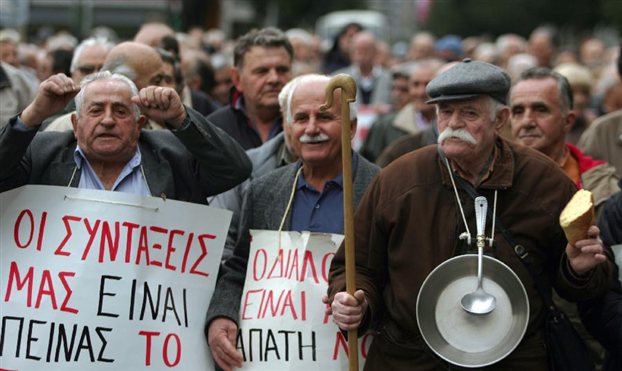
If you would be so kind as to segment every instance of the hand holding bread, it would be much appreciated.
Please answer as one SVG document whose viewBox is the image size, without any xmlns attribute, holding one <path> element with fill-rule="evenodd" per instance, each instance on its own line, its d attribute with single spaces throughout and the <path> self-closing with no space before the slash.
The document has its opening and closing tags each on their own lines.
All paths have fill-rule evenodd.
<svg viewBox="0 0 622 371">
<path fill-rule="evenodd" d="M 579 190 L 569 202 L 560 215 L 560 224 L 568 240 L 568 244 L 566 247 L 566 252 L 570 265 L 576 274 L 583 274 L 607 260 L 604 250 L 602 242 L 599 237 L 600 232 L 597 226 L 595 226 L 595 217 L 592 192 L 584 190 Z"/>
<path fill-rule="evenodd" d="M 568 241 L 571 245 L 575 245 L 577 241 L 587 238 L 587 232 L 590 226 L 595 224 L 595 216 L 592 192 L 581 189 L 575 193 L 575 194 L 563 210 L 560 216 L 560 224 L 565 234 Z"/>
</svg>

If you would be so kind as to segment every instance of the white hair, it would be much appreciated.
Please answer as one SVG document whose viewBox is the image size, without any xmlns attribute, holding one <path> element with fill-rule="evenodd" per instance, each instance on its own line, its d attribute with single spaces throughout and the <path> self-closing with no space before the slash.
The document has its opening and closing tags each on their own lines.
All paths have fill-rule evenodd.
<svg viewBox="0 0 622 371">
<path fill-rule="evenodd" d="M 86 89 L 92 82 L 103 80 L 110 80 L 119 81 L 127 85 L 131 92 L 131 96 L 135 96 L 138 95 L 138 89 L 132 80 L 120 74 L 115 74 L 108 71 L 99 71 L 101 72 L 94 73 L 84 78 L 81 83 L 81 91 L 75 96 L 76 112 L 76 116 L 80 118 L 81 109 L 84 99 Z M 140 109 L 136 104 L 132 103 L 134 114 L 136 121 L 140 116 Z"/>
<path fill-rule="evenodd" d="M 291 124 L 293 121 L 293 115 L 291 105 L 294 94 L 300 84 L 310 82 L 327 82 L 331 79 L 329 76 L 318 74 L 305 74 L 297 77 L 290 81 L 281 91 L 278 98 L 284 117 L 286 124 Z M 357 112 L 355 102 L 349 102 L 349 118 L 351 122 L 357 119 Z M 335 102 L 332 104 L 339 104 L 339 102 Z"/>
<path fill-rule="evenodd" d="M 490 120 L 494 122 L 496 119 L 498 114 L 502 109 L 506 107 L 506 105 L 489 96 L 487 96 L 487 104 L 490 117 Z"/>
<path fill-rule="evenodd" d="M 290 118 L 291 114 L 287 111 L 289 111 L 289 104 L 292 90 L 299 82 L 302 76 L 297 76 L 286 83 L 279 93 L 278 96 L 278 100 L 282 116 L 283 116 L 283 120 L 287 123 L 291 122 Z"/>
<path fill-rule="evenodd" d="M 79 61 L 82 55 L 85 50 L 94 47 L 100 47 L 104 49 L 108 52 L 113 48 L 115 44 L 104 38 L 98 37 L 92 37 L 84 40 L 77 46 L 74 52 L 71 63 L 70 70 L 72 74 L 77 70 Z"/>
</svg>

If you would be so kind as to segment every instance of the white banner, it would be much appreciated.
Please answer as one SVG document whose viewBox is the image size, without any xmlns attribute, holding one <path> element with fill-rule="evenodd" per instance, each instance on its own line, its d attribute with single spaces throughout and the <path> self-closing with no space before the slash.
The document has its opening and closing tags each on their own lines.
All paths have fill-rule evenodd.
<svg viewBox="0 0 622 371">
<path fill-rule="evenodd" d="M 338 235 L 303 232 L 282 232 L 279 250 L 279 237 L 277 231 L 251 230 L 252 241 L 240 311 L 240 328 L 236 345 L 244 357 L 243 370 L 348 370 L 347 341 L 339 329 L 325 313 L 325 306 L 320 299 L 326 294 L 330 264 L 337 249 L 343 239 L 343 235 Z M 372 339 L 369 334 L 359 339 L 359 364 L 361 369 Z"/>
<path fill-rule="evenodd" d="M 30 185 L 0 194 L 0 295 L 1 299 L 0 368 L 12 370 L 170 370 L 211 370 L 213 366 L 203 333 L 206 311 L 213 292 L 231 213 L 227 211 L 195 204 L 124 193 Z"/>
</svg>

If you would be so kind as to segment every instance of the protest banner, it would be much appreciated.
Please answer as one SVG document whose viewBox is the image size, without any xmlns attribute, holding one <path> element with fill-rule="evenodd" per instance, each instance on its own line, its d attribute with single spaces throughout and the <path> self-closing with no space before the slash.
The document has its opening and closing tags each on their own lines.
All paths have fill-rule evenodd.
<svg viewBox="0 0 622 371">
<path fill-rule="evenodd" d="M 325 306 L 320 299 L 326 294 L 330 264 L 337 249 L 343 239 L 343 235 L 303 232 L 281 232 L 279 250 L 279 233 L 275 231 L 251 230 L 252 240 L 243 294 L 241 299 L 239 329 L 237 341 L 237 347 L 244 357 L 243 370 L 348 370 L 347 341 L 330 316 L 325 315 Z M 372 339 L 371 335 L 364 335 L 359 343 L 359 362 L 361 369 Z"/>
<path fill-rule="evenodd" d="M 213 292 L 226 235 L 232 212 L 201 205 L 130 194 L 59 187 L 29 185 L 0 194 L 0 295 L 1 299 L 0 368 L 11 370 L 171 370 L 208 370 L 214 369 L 203 332 L 206 311 Z"/>
</svg>

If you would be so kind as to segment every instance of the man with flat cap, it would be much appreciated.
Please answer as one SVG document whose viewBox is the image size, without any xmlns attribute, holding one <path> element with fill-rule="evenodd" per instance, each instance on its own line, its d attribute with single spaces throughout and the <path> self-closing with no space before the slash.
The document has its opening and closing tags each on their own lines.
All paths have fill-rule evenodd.
<svg viewBox="0 0 622 371">
<path fill-rule="evenodd" d="M 529 273 L 516 254 L 526 254 L 532 267 L 546 284 L 553 286 L 561 296 L 573 301 L 592 297 L 607 290 L 612 267 L 608 252 L 604 250 L 597 227 L 591 226 L 585 239 L 569 245 L 558 222 L 560 213 L 577 188 L 553 161 L 535 151 L 503 140 L 497 134 L 508 118 L 507 95 L 510 85 L 510 77 L 500 68 L 484 62 L 465 60 L 431 80 L 426 89 L 437 110 L 438 144 L 425 147 L 401 157 L 384 168 L 370 185 L 355 214 L 356 292 L 352 296 L 345 292 L 344 246 L 340 247 L 331 264 L 327 301 L 332 304 L 327 310 L 342 330 L 358 329 L 360 335 L 370 327 L 378 332 L 368 353 L 365 370 L 434 370 L 454 368 L 427 345 L 419 328 L 416 315 L 417 298 L 423 283 L 433 269 L 454 256 L 476 252 L 476 223 L 473 196 L 485 196 L 489 203 L 485 235 L 493 238 L 492 248 L 486 243 L 485 253 L 503 262 L 515 272 L 525 287 L 529 300 L 529 320 L 525 334 L 515 349 L 488 368 L 502 370 L 547 370 L 549 366 L 543 335 L 545 308 Z M 463 315 L 480 322 L 508 311 L 501 300 L 497 300 L 497 308 L 488 314 L 474 315 L 462 310 L 459 303 L 462 295 L 475 290 L 475 286 L 447 302 L 423 301 L 420 305 L 435 306 L 437 311 L 456 307 L 455 318 L 433 318 L 451 332 L 451 321 Z M 495 329 L 499 334 L 473 336 L 473 339 L 458 339 L 459 333 L 445 334 L 456 343 L 478 346 L 480 338 L 503 340 L 503 329 Z M 494 234 L 491 227 L 493 217 L 496 221 Z M 470 233 L 472 243 L 463 235 Z M 477 351 L 467 347 L 466 353 Z M 480 343 L 485 351 L 488 344 Z"/>
</svg>

